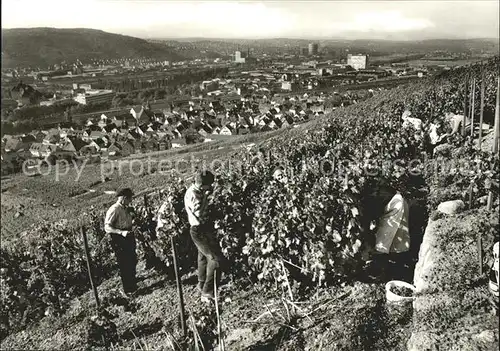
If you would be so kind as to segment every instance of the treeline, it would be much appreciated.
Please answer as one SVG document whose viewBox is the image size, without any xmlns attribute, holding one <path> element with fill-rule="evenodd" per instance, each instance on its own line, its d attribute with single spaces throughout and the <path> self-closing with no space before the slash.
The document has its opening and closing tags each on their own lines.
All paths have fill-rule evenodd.
<svg viewBox="0 0 500 351">
<path fill-rule="evenodd" d="M 82 105 L 73 100 L 68 99 L 63 101 L 57 102 L 49 106 L 27 106 L 9 111 L 2 110 L 2 120 L 6 120 L 12 122 L 16 121 L 17 122 L 35 120 L 65 116 L 67 121 L 71 120 L 71 116 L 75 114 L 89 113 L 99 111 L 106 110 L 111 108 L 111 103 L 109 102 L 96 104 Z"/>
<path fill-rule="evenodd" d="M 122 92 L 116 94 L 111 103 L 112 107 L 117 108 L 135 105 L 139 105 L 154 100 L 161 100 L 166 99 L 169 95 L 190 96 L 196 96 L 200 94 L 201 90 L 198 84 L 195 83 L 191 84 L 184 84 L 173 87 L 170 86 L 162 88 L 157 88 L 141 90 L 130 92 Z"/>
<path fill-rule="evenodd" d="M 1 120 L 1 136 L 5 135 L 5 134 L 9 135 L 18 134 L 28 133 L 40 127 L 38 123 L 32 119 L 28 120 L 15 122 Z"/>
<path fill-rule="evenodd" d="M 146 79 L 147 78 L 125 78 L 119 81 L 111 80 L 100 80 L 105 89 L 110 89 L 117 92 L 131 92 L 136 90 L 155 89 L 174 87 L 185 84 L 190 84 L 204 80 L 212 79 L 218 77 L 224 77 L 229 72 L 228 68 L 219 68 L 215 68 L 196 70 L 184 70 L 176 73 L 172 76 L 167 77 Z"/>
<path fill-rule="evenodd" d="M 0 134 L 3 138 L 3 135 L 10 135 L 25 134 L 30 133 L 35 130 L 44 129 L 46 126 L 40 123 L 34 119 L 28 119 L 30 120 L 18 121 L 1 121 L 1 129 Z M 83 125 L 73 122 L 69 123 L 65 123 L 65 128 L 70 126 L 75 127 L 80 127 Z M 84 121 L 80 122 L 83 123 Z"/>
</svg>

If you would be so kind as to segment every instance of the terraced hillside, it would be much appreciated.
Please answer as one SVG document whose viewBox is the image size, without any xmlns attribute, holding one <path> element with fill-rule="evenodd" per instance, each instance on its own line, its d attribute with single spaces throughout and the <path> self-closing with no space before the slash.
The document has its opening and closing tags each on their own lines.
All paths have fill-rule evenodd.
<svg viewBox="0 0 500 351">
<path fill-rule="evenodd" d="M 217 175 L 211 217 L 225 255 L 231 263 L 221 301 L 226 343 L 230 349 L 262 350 L 267 349 L 293 350 L 316 349 L 361 350 L 377 349 L 402 350 L 412 326 L 408 314 L 395 314 L 385 309 L 382 278 L 367 277 L 361 268 L 363 260 L 362 254 L 370 234 L 360 231 L 359 189 L 367 182 L 383 179 L 398 188 L 410 202 L 411 253 L 386 277 L 410 281 L 429 211 L 442 201 L 465 197 L 472 182 L 475 199 L 486 195 L 488 181 L 499 179 L 499 156 L 478 149 L 470 138 L 457 136 L 448 144 L 448 152 L 437 158 L 442 162 L 462 160 L 466 170 L 434 172 L 424 139 L 416 138 L 414 130 L 401 128 L 401 114 L 406 107 L 426 123 L 443 118 L 445 111 L 463 111 L 465 75 L 480 77 L 480 65 L 452 71 L 444 76 L 384 92 L 367 101 L 339 110 L 324 118 L 253 141 L 265 150 L 266 157 L 259 159 L 245 148 L 232 149 L 223 143 L 216 145 L 223 148 L 175 155 L 158 155 L 157 160 L 184 160 L 181 169 L 190 175 L 191 165 L 214 161 Z M 135 203 L 139 254 L 154 271 L 141 267 L 141 296 L 129 304 L 118 300 L 113 291 L 117 284 L 114 264 L 103 228 L 104 199 L 85 200 L 86 210 L 67 212 L 86 223 L 101 293 L 111 321 L 117 329 L 107 328 L 103 339 L 95 339 L 96 324 L 89 319 L 92 309 L 80 236 L 69 222 L 47 221 L 24 233 L 21 240 L 2 243 L 2 348 L 81 348 L 106 344 L 126 348 L 168 348 L 174 338 L 182 348 L 196 340 L 192 331 L 185 339 L 180 335 L 175 315 L 175 295 L 171 275 L 170 236 L 176 236 L 187 295 L 188 314 L 193 317 L 204 342 L 209 348 L 217 344 L 214 312 L 197 303 L 190 273 L 195 262 L 193 247 L 186 232 L 187 224 L 182 208 L 182 194 L 188 179 L 174 172 L 160 174 L 160 162 L 155 162 L 143 177 L 112 178 L 122 186 L 133 184 L 139 191 L 159 187 L 165 192 L 151 194 L 145 207 L 141 196 Z M 484 66 L 486 88 L 485 111 L 488 116 L 494 109 L 499 61 L 497 56 Z M 154 233 L 154 213 L 165 199 L 172 205 L 168 230 L 158 238 Z M 287 170 L 288 182 L 284 185 L 273 180 L 271 173 L 279 164 Z M 491 230 L 495 225 L 486 220 L 483 228 L 488 244 L 498 239 L 498 231 Z M 470 205 L 470 212 L 484 207 L 480 201 Z"/>
</svg>

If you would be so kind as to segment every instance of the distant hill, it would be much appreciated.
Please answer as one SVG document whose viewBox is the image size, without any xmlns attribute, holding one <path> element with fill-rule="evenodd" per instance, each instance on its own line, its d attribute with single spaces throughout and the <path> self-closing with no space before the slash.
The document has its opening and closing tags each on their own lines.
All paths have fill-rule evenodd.
<svg viewBox="0 0 500 351">
<path fill-rule="evenodd" d="M 172 49 L 160 44 L 148 42 L 142 39 L 121 35 L 109 33 L 99 30 L 79 28 L 71 29 L 41 28 L 17 28 L 13 29 L 2 29 L 2 67 L 28 66 L 43 67 L 64 61 L 72 62 L 78 59 L 85 61 L 94 58 L 106 59 L 147 57 L 168 60 L 178 60 L 183 58 Z"/>
</svg>

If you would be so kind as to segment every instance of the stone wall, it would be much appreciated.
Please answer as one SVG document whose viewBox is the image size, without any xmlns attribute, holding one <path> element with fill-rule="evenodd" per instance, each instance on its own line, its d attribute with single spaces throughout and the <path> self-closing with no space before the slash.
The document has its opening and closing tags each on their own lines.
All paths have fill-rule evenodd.
<svg viewBox="0 0 500 351">
<path fill-rule="evenodd" d="M 493 234 L 487 230 L 489 221 L 498 221 L 498 215 L 488 215 L 484 209 L 449 216 L 435 220 L 429 220 L 419 252 L 419 259 L 414 272 L 414 284 L 416 288 L 416 298 L 413 303 L 414 312 L 413 319 L 413 331 L 407 345 L 409 351 L 437 350 L 498 350 L 498 317 L 492 313 L 489 300 L 491 296 L 487 286 L 488 282 L 486 274 L 479 276 L 479 269 L 477 243 L 477 236 L 480 232 L 484 241 L 483 246 L 487 263 L 493 242 Z"/>
</svg>

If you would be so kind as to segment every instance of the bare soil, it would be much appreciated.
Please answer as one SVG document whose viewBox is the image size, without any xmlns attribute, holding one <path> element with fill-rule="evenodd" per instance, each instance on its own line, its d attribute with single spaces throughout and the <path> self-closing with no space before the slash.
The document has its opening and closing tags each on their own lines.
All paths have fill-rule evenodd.
<svg viewBox="0 0 500 351">
<path fill-rule="evenodd" d="M 281 300 L 280 296 L 289 300 L 288 295 L 277 291 L 270 291 L 241 280 L 221 287 L 220 308 L 226 349 L 234 350 L 402 350 L 409 336 L 411 323 L 411 309 L 395 312 L 385 305 L 384 282 L 370 283 L 355 282 L 351 284 L 317 291 L 314 295 L 294 296 L 294 304 Z M 128 302 L 116 292 L 120 285 L 118 277 L 110 279 L 99 286 L 100 297 L 111 327 L 97 327 L 89 320 L 96 312 L 95 303 L 90 292 L 74 300 L 69 310 L 62 316 L 47 316 L 38 324 L 22 332 L 8 336 L 1 344 L 2 349 L 13 350 L 41 348 L 54 350 L 67 349 L 104 349 L 107 343 L 109 349 L 141 349 L 146 350 L 167 349 L 172 336 L 183 349 L 193 344 L 192 327 L 188 321 L 189 337 L 183 339 L 179 325 L 178 300 L 175 284 L 153 270 L 146 270 L 141 266 L 139 272 L 140 279 L 138 296 Z M 216 318 L 213 307 L 201 302 L 196 287 L 196 276 L 188 273 L 183 279 L 183 289 L 187 315 L 193 317 L 207 349 L 215 349 L 217 342 Z"/>
</svg>

